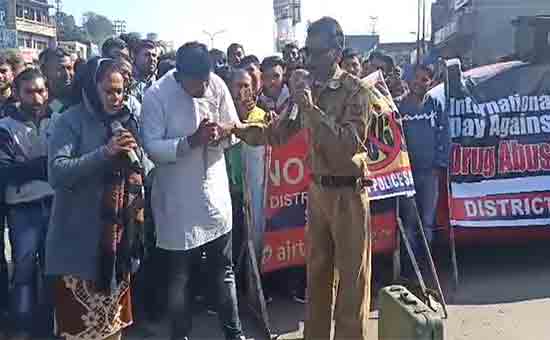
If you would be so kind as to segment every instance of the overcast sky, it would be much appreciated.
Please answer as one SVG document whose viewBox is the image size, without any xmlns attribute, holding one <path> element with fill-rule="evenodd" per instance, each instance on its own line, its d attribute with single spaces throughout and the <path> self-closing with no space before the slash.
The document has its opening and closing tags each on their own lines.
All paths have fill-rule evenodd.
<svg viewBox="0 0 550 340">
<path fill-rule="evenodd" d="M 172 40 L 178 46 L 187 41 L 198 40 L 209 44 L 209 39 L 203 32 L 204 30 L 212 32 L 227 30 L 227 32 L 216 37 L 215 47 L 224 50 L 232 42 L 241 42 L 245 47 L 247 53 L 253 53 L 262 57 L 269 55 L 273 52 L 274 21 L 273 16 L 272 0 L 147 0 L 96 0 L 92 1 L 72 0 L 63 0 L 63 10 L 74 15 L 80 21 L 82 12 L 92 11 L 105 15 L 112 20 L 122 19 L 127 21 L 127 31 L 150 32 L 157 32 L 162 40 Z M 377 30 L 383 42 L 414 41 L 416 37 L 410 32 L 416 32 L 417 18 L 416 0 L 303 0 L 303 21 L 315 20 L 325 15 L 332 16 L 340 21 L 346 34 L 364 34 L 370 32 L 372 27 L 369 17 L 378 16 Z M 304 24 L 298 26 L 298 36 L 301 41 L 304 35 Z"/>
</svg>

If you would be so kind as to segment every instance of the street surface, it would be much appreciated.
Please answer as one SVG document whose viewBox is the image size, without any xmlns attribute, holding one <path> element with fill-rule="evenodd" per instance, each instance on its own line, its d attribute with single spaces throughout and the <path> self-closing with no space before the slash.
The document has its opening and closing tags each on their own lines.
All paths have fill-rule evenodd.
<svg viewBox="0 0 550 340">
<path fill-rule="evenodd" d="M 460 286 L 456 294 L 452 294 L 447 290 L 448 273 L 441 273 L 448 299 L 450 316 L 446 324 L 446 340 L 550 340 L 550 258 L 548 245 L 544 243 L 519 247 L 474 249 L 459 249 Z M 296 340 L 302 337 L 304 314 L 304 306 L 293 302 L 290 298 L 282 296 L 274 296 L 274 301 L 269 306 L 270 317 L 272 332 L 280 335 L 280 340 Z M 194 319 L 193 340 L 212 340 L 223 339 L 217 318 L 203 311 Z M 141 329 L 129 331 L 129 340 L 148 339 L 168 339 L 168 326 L 164 323 L 146 325 L 146 333 Z M 242 317 L 246 335 L 251 339 L 262 339 L 262 331 L 248 313 L 244 312 Z M 371 315 L 371 340 L 377 340 L 377 314 L 375 310 Z M 384 274 L 379 276 L 387 277 L 392 270 L 383 268 Z M 446 272 L 447 264 L 442 264 L 440 270 Z M 447 254 L 438 252 L 438 257 L 442 258 Z M 381 265 L 388 267 L 384 261 L 377 261 Z M 241 302 L 242 311 L 246 309 Z"/>
<path fill-rule="evenodd" d="M 446 324 L 447 340 L 543 340 L 550 339 L 550 270 L 548 245 L 540 244 L 511 248 L 464 249 L 459 251 L 459 264 L 461 272 L 461 281 L 460 288 L 451 300 L 449 308 L 450 317 Z M 304 306 L 295 303 L 288 298 L 274 295 L 274 302 L 269 305 L 272 331 L 281 335 L 281 339 L 288 340 L 300 339 L 302 335 L 304 315 Z M 208 340 L 223 339 L 216 317 L 202 312 L 194 321 L 193 339 Z M 244 328 L 248 337 L 254 339 L 263 339 L 260 330 L 249 316 L 243 315 Z M 157 333 L 149 339 L 168 339 L 166 324 L 149 327 Z M 371 323 L 371 340 L 377 340 L 377 312 L 373 312 Z M 443 280 L 447 281 L 448 274 L 442 273 Z M 140 337 L 131 336 L 130 340 L 136 340 Z"/>
</svg>

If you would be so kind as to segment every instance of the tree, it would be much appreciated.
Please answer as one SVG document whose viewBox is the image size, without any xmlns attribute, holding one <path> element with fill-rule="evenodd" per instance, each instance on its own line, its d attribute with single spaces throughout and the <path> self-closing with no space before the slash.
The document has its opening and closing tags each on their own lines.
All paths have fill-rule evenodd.
<svg viewBox="0 0 550 340">
<path fill-rule="evenodd" d="M 90 41 L 86 33 L 83 28 L 77 25 L 74 17 L 63 12 L 60 12 L 57 17 L 58 23 L 58 39 L 61 41 L 74 41 L 85 42 Z"/>
<path fill-rule="evenodd" d="M 139 32 L 131 32 L 126 34 L 132 39 L 141 40 L 142 38 L 142 34 Z"/>
<path fill-rule="evenodd" d="M 101 46 L 102 42 L 113 35 L 114 29 L 113 23 L 106 17 L 102 15 L 92 12 L 86 12 L 83 16 L 83 28 L 92 42 L 93 42 Z"/>
</svg>

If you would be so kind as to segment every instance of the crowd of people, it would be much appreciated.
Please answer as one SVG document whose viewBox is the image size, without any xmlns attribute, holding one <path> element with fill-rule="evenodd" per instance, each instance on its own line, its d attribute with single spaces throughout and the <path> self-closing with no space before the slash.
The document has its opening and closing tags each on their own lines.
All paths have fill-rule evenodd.
<svg viewBox="0 0 550 340">
<path fill-rule="evenodd" d="M 434 77 L 431 67 L 419 65 L 406 83 L 391 57 L 375 51 L 365 60 L 360 52 L 345 47 L 343 30 L 334 19 L 326 17 L 310 25 L 305 48 L 289 43 L 281 56 L 269 56 L 261 61 L 239 44 L 231 44 L 225 53 L 196 42 L 185 43 L 176 53 L 162 54 L 155 41 L 130 39 L 125 35 L 105 41 L 101 56 L 88 60 L 76 59 L 61 48 L 49 48 L 41 53 L 37 65 L 25 65 L 16 55 L 0 53 L 0 193 L 2 212 L 0 219 L 0 311 L 3 321 L 0 331 L 12 339 L 50 338 L 54 335 L 66 339 L 121 339 L 123 330 L 142 319 L 159 319 L 164 313 L 171 318 L 171 339 L 188 339 L 191 335 L 195 295 L 205 296 L 209 309 L 218 314 L 226 340 L 244 339 L 237 303 L 239 281 L 234 271 L 244 236 L 243 177 L 240 148 L 243 143 L 258 147 L 283 144 L 300 129 L 307 128 L 311 135 L 309 163 L 313 176 L 308 198 L 307 257 L 307 279 L 299 275 L 292 292 L 298 301 L 307 302 L 306 339 L 325 339 L 331 334 L 333 294 L 336 294 L 335 339 L 366 339 L 368 312 L 370 306 L 371 246 L 368 197 L 356 187 L 357 179 L 369 175 L 357 158 L 372 121 L 366 85 L 359 79 L 381 70 L 397 103 L 404 111 L 403 121 L 414 170 L 422 221 L 431 238 L 435 220 L 438 178 L 448 163 L 448 130 L 438 102 L 425 99 Z M 4 229 L 8 230 L 13 272 L 9 274 L 4 247 Z M 404 204 L 407 221 L 416 221 L 411 205 Z M 333 293 L 334 268 L 338 271 L 339 288 Z"/>
</svg>

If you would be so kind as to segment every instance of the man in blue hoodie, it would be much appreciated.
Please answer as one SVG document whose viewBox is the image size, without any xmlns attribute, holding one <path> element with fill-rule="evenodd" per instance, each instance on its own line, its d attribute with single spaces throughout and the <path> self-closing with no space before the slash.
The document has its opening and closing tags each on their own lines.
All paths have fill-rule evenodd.
<svg viewBox="0 0 550 340">
<path fill-rule="evenodd" d="M 414 70 L 414 78 L 409 82 L 410 92 L 399 104 L 409 155 L 411 162 L 416 191 L 415 200 L 425 233 L 429 243 L 433 242 L 436 219 L 437 204 L 439 199 L 439 180 L 446 172 L 448 167 L 450 142 L 448 117 L 441 102 L 431 96 L 428 91 L 433 84 L 433 70 L 427 65 L 417 65 Z M 421 263 L 425 263 L 423 243 L 418 231 L 416 211 L 412 199 L 400 199 L 400 214 L 412 245 L 415 256 L 419 258 Z M 407 259 L 404 263 L 406 278 L 411 278 L 412 272 L 411 262 Z"/>
</svg>

